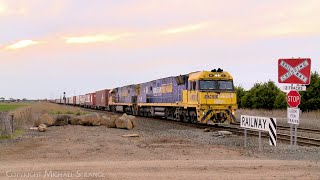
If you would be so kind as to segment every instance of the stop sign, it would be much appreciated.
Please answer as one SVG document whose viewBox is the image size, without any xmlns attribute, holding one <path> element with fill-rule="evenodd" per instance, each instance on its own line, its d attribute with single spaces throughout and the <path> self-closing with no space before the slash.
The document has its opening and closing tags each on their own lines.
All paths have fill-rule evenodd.
<svg viewBox="0 0 320 180">
<path fill-rule="evenodd" d="M 291 90 L 287 95 L 287 102 L 290 107 L 295 107 L 299 106 L 300 102 L 300 93 L 299 95 L 298 91 L 294 90 Z"/>
</svg>

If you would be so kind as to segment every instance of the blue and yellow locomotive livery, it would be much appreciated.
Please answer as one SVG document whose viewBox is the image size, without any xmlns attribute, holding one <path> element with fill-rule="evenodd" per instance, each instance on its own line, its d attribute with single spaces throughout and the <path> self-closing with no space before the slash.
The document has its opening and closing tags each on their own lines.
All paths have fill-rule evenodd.
<svg viewBox="0 0 320 180">
<path fill-rule="evenodd" d="M 232 76 L 228 73 L 219 68 L 211 71 L 202 71 L 194 72 L 184 75 L 169 77 L 148 82 L 115 88 L 110 91 L 109 98 L 109 110 L 117 112 L 124 112 L 128 114 L 152 117 L 156 116 L 174 120 L 195 123 L 213 124 L 224 123 L 232 123 L 236 120 L 234 114 L 237 107 L 236 93 L 234 89 L 233 80 Z"/>
</svg>

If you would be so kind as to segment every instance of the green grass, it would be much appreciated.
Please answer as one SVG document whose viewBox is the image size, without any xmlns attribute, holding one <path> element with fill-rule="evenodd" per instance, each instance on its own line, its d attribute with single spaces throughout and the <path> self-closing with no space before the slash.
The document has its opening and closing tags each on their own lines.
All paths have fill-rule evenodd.
<svg viewBox="0 0 320 180">
<path fill-rule="evenodd" d="M 28 103 L 0 103 L 0 112 L 6 112 L 14 110 L 18 108 L 23 107 L 29 105 Z"/>
<path fill-rule="evenodd" d="M 0 140 L 4 139 L 8 139 L 13 138 L 13 139 L 21 136 L 25 133 L 23 132 L 25 131 L 19 129 L 15 130 L 15 132 L 11 135 L 3 135 L 1 136 L 0 134 Z"/>
</svg>

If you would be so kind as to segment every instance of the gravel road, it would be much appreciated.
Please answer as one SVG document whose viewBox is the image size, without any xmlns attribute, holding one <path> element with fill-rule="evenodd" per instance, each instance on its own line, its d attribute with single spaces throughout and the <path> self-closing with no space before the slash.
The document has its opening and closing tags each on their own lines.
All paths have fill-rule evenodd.
<svg viewBox="0 0 320 180">
<path fill-rule="evenodd" d="M 254 137 L 248 137 L 248 148 L 243 148 L 243 137 L 235 135 L 215 138 L 216 132 L 204 132 L 203 129 L 181 123 L 170 122 L 159 119 L 152 119 L 137 117 L 137 126 L 132 130 L 115 129 L 102 126 L 91 127 L 87 126 L 61 126 L 49 127 L 48 131 L 43 133 L 32 130 L 27 131 L 22 137 L 14 140 L 0 140 L 0 178 L 10 179 L 9 175 L 15 175 L 28 172 L 39 172 L 39 176 L 44 179 L 47 172 L 69 173 L 70 178 L 83 179 L 88 179 L 88 174 L 95 172 L 102 176 L 94 178 L 127 179 L 137 178 L 142 179 L 200 179 L 216 178 L 225 179 L 289 179 L 293 178 L 304 179 L 320 179 L 320 173 L 320 157 L 319 148 L 305 147 L 290 148 L 287 144 L 278 143 L 277 148 L 269 147 L 267 139 L 263 139 L 263 151 L 258 151 L 258 139 Z M 137 133 L 141 137 L 125 138 L 121 135 Z"/>
</svg>

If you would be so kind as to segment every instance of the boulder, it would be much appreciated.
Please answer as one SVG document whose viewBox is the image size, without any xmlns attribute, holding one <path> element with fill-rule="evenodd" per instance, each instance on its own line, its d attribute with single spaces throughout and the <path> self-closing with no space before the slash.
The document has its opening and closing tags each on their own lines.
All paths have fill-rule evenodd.
<svg viewBox="0 0 320 180">
<path fill-rule="evenodd" d="M 82 121 L 81 116 L 76 116 L 78 115 L 74 116 L 71 116 L 70 121 L 69 119 L 69 124 L 74 125 L 82 125 Z"/>
<path fill-rule="evenodd" d="M 137 124 L 136 117 L 131 115 L 128 115 L 128 117 L 131 121 L 133 125 L 133 128 L 136 127 Z"/>
<path fill-rule="evenodd" d="M 99 115 L 95 113 L 93 114 L 88 114 L 81 116 L 81 121 L 82 125 L 89 126 L 99 126 L 101 122 L 101 119 Z"/>
<path fill-rule="evenodd" d="M 107 127 L 111 128 L 115 128 L 116 126 L 115 122 L 117 118 L 117 116 L 113 116 L 109 117 L 107 116 L 103 116 L 101 119 L 101 125 L 107 126 Z"/>
<path fill-rule="evenodd" d="M 55 124 L 53 125 L 58 126 L 63 126 L 68 125 L 69 121 L 70 121 L 71 117 L 70 115 L 62 114 L 63 115 L 58 115 L 56 118 Z"/>
<path fill-rule="evenodd" d="M 44 124 L 40 124 L 38 127 L 38 131 L 43 132 L 45 132 L 47 130 L 47 126 Z"/>
<path fill-rule="evenodd" d="M 124 115 L 116 119 L 115 123 L 117 128 L 125 129 L 129 129 L 129 130 L 133 128 L 134 126 L 132 122 L 125 113 Z"/>
<path fill-rule="evenodd" d="M 49 127 L 49 126 L 53 126 L 55 124 L 55 120 L 52 116 L 47 113 L 45 113 L 41 115 L 34 123 L 34 125 L 38 127 L 40 124 L 44 124 Z"/>
</svg>

